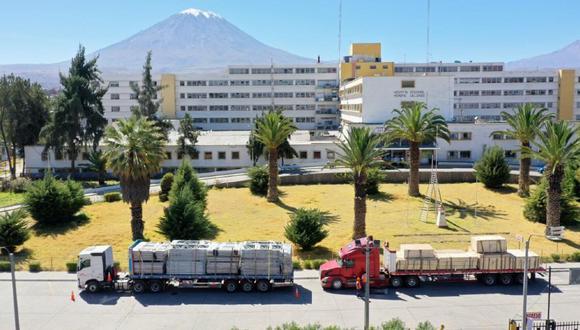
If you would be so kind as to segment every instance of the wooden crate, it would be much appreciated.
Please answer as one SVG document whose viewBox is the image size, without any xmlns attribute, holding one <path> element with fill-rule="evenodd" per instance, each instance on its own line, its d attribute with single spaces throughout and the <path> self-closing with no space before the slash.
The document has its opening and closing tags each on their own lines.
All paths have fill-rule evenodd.
<svg viewBox="0 0 580 330">
<path fill-rule="evenodd" d="M 471 237 L 471 243 L 470 247 L 471 251 L 478 253 L 505 253 L 507 250 L 507 242 L 505 238 L 501 236 L 491 235 L 487 235 L 485 236 L 475 236 Z"/>
</svg>

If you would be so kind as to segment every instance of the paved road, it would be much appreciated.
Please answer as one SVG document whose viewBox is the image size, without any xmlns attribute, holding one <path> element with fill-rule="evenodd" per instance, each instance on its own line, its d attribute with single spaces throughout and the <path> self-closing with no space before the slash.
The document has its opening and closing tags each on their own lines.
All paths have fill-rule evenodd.
<svg viewBox="0 0 580 330">
<path fill-rule="evenodd" d="M 318 280 L 312 278 L 313 272 L 297 272 L 297 285 L 301 294 L 300 299 L 295 298 L 293 289 L 280 289 L 267 294 L 227 294 L 219 290 L 172 290 L 157 295 L 147 294 L 134 297 L 130 294 L 109 292 L 92 295 L 78 292 L 73 276 L 61 273 L 19 274 L 18 289 L 22 329 L 229 329 L 235 326 L 241 329 L 264 329 L 269 325 L 278 325 L 285 322 L 296 321 L 300 323 L 317 322 L 324 324 L 333 324 L 360 329 L 363 322 L 363 302 L 357 298 L 354 291 L 326 292 L 321 289 Z M 445 324 L 445 329 L 505 329 L 508 319 L 518 317 L 521 312 L 521 286 L 500 287 L 485 287 L 476 283 L 439 283 L 426 284 L 416 289 L 373 293 L 371 304 L 371 321 L 374 325 L 397 316 L 413 327 L 422 320 L 429 320 L 437 325 Z M 579 320 L 578 308 L 580 301 L 580 286 L 566 285 L 567 272 L 553 273 L 552 317 L 559 320 Z M 13 325 L 11 286 L 8 273 L 0 274 L 0 329 L 11 329 Z M 546 281 L 541 278 L 530 284 L 529 311 L 540 311 L 545 315 L 547 302 Z M 76 303 L 70 300 L 71 291 L 75 291 Z"/>
</svg>

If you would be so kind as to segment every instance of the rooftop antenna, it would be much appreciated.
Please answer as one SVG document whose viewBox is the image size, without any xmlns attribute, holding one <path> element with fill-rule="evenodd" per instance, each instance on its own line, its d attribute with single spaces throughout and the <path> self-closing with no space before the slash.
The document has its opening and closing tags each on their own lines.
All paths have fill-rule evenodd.
<svg viewBox="0 0 580 330">
<path fill-rule="evenodd" d="M 430 61 L 430 0 L 427 0 L 427 22 L 426 41 L 426 63 L 428 67 L 428 65 Z"/>
<path fill-rule="evenodd" d="M 339 0 L 339 4 L 338 21 L 338 66 L 340 70 L 341 54 L 341 35 L 342 15 L 342 0 Z M 337 73 L 340 74 L 339 71 L 338 69 L 337 71 Z"/>
</svg>

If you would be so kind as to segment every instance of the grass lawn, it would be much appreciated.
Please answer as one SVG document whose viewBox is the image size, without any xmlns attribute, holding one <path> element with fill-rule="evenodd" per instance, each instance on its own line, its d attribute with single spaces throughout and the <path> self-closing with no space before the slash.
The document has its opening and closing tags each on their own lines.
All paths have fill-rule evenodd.
<svg viewBox="0 0 580 330">
<path fill-rule="evenodd" d="M 524 219 L 522 213 L 523 200 L 516 195 L 514 185 L 501 192 L 486 190 L 480 183 L 440 184 L 441 193 L 446 204 L 449 229 L 438 229 L 432 216 L 426 224 L 418 220 L 423 199 L 406 197 L 407 186 L 402 184 L 381 184 L 382 195 L 368 201 L 367 232 L 377 239 L 388 240 L 394 248 L 403 243 L 426 242 L 437 248 L 467 248 L 470 235 L 477 234 L 498 233 L 508 238 L 510 248 L 518 248 L 515 235 L 543 234 L 544 225 L 532 223 Z M 211 219 L 221 230 L 215 240 L 226 241 L 251 240 L 284 240 L 283 229 L 288 219 L 288 213 L 299 207 L 318 208 L 339 216 L 338 220 L 329 226 L 329 236 L 312 252 L 296 254 L 301 258 L 332 258 L 338 248 L 350 240 L 353 220 L 353 187 L 348 185 L 312 185 L 308 186 L 281 186 L 282 198 L 279 204 L 268 204 L 265 199 L 251 195 L 247 188 L 229 189 L 212 189 L 208 196 L 208 212 Z M 113 244 L 115 257 L 125 268 L 127 260 L 127 247 L 130 243 L 130 213 L 128 205 L 121 202 L 93 204 L 83 209 L 89 220 L 76 226 L 47 231 L 37 230 L 19 254 L 21 259 L 40 261 L 44 268 L 59 270 L 64 270 L 65 262 L 75 260 L 77 253 L 86 246 L 97 244 Z M 580 248 L 580 226 L 566 230 L 566 239 L 558 244 L 541 237 L 533 237 L 530 249 L 545 256 L 555 253 L 568 254 Z M 144 206 L 145 234 L 152 241 L 164 240 L 155 230 L 166 203 L 160 203 L 157 196 L 153 196 Z M 421 191 L 425 191 L 427 187 L 423 185 Z"/>
<path fill-rule="evenodd" d="M 0 207 L 4 207 L 22 203 L 24 199 L 24 194 L 22 193 L 17 193 L 19 194 L 8 192 L 0 192 Z"/>
</svg>

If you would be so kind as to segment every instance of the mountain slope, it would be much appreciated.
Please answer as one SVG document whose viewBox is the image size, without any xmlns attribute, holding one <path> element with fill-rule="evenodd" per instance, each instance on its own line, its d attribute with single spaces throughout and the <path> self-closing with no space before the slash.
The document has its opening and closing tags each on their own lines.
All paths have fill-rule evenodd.
<svg viewBox="0 0 580 330">
<path fill-rule="evenodd" d="M 528 58 L 506 63 L 506 68 L 510 70 L 527 70 L 544 69 L 567 68 L 580 68 L 580 39 L 560 49 L 550 53 Z"/>
<path fill-rule="evenodd" d="M 99 56 L 98 65 L 103 72 L 128 73 L 136 73 L 141 71 L 148 49 L 153 51 L 152 64 L 155 72 L 180 72 L 222 67 L 238 64 L 268 64 L 272 61 L 277 64 L 290 64 L 310 63 L 314 60 L 295 55 L 266 45 L 247 34 L 215 13 L 193 9 L 187 9 L 164 20 L 124 40 L 94 52 L 90 56 Z M 0 74 L 12 73 L 20 74 L 42 83 L 47 87 L 58 85 L 58 71 L 67 71 L 69 60 L 58 63 L 50 64 L 20 64 L 0 66 Z"/>
</svg>

